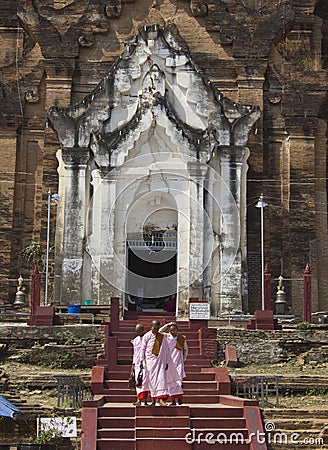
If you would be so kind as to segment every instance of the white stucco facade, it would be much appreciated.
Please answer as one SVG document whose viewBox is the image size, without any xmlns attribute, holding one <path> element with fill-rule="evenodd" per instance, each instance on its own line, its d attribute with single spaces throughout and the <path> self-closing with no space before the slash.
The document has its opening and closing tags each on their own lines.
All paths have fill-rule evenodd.
<svg viewBox="0 0 328 450">
<path fill-rule="evenodd" d="M 51 108 L 48 116 L 63 146 L 58 155 L 60 165 L 60 189 L 65 199 L 59 212 L 56 251 L 56 292 L 63 303 L 79 302 L 90 298 L 96 303 L 108 303 L 111 296 L 119 296 L 124 304 L 130 296 L 156 300 L 174 295 L 177 299 L 177 311 L 186 312 L 189 297 L 198 297 L 210 302 L 213 316 L 227 307 L 242 310 L 245 299 L 246 225 L 245 191 L 249 150 L 245 147 L 250 129 L 259 116 L 258 107 L 237 105 L 218 92 L 194 64 L 191 57 L 168 28 L 162 29 L 155 25 L 143 29 L 127 43 L 124 52 L 95 90 L 80 103 L 69 108 Z"/>
</svg>

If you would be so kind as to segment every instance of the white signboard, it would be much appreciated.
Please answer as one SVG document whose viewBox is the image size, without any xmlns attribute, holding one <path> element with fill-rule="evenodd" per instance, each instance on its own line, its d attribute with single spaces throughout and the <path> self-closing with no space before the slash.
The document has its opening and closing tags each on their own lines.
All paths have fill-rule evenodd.
<svg viewBox="0 0 328 450">
<path fill-rule="evenodd" d="M 52 430 L 54 433 L 54 435 L 58 435 L 62 437 L 77 437 L 77 430 L 76 417 L 53 417 L 49 418 L 41 418 L 37 419 L 37 426 L 38 434 L 42 431 Z"/>
<path fill-rule="evenodd" d="M 199 302 L 195 303 L 191 303 L 189 304 L 190 308 L 189 313 L 189 319 L 208 320 L 210 319 L 210 304 L 206 302 Z"/>
</svg>

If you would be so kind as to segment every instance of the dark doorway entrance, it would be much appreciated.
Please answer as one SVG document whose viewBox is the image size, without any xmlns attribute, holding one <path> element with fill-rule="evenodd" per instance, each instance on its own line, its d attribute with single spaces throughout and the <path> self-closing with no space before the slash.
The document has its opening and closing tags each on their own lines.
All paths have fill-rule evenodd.
<svg viewBox="0 0 328 450">
<path fill-rule="evenodd" d="M 177 256 L 176 251 L 163 249 L 159 251 L 155 251 L 150 248 L 132 248 L 127 246 L 127 289 L 130 300 L 134 301 L 138 298 L 137 302 L 143 310 L 151 309 L 170 310 L 175 311 L 175 306 L 177 282 Z"/>
</svg>

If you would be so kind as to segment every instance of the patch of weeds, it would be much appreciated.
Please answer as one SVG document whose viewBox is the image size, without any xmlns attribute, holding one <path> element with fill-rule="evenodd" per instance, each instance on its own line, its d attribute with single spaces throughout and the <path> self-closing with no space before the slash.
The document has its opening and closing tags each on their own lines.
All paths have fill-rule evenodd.
<svg viewBox="0 0 328 450">
<path fill-rule="evenodd" d="M 301 322 L 296 324 L 296 329 L 302 330 L 306 330 L 311 329 L 315 326 L 313 324 L 306 322 Z"/>
<path fill-rule="evenodd" d="M 15 389 L 20 390 L 29 390 L 29 387 L 27 382 L 17 382 L 19 383 L 15 383 Z"/>
<path fill-rule="evenodd" d="M 64 355 L 60 355 L 55 358 L 49 363 L 44 363 L 43 365 L 52 369 L 67 369 L 76 368 L 76 365 L 73 365 L 71 361 L 73 357 L 73 355 L 69 352 L 68 352 Z"/>
<path fill-rule="evenodd" d="M 328 392 L 326 388 L 311 388 L 307 390 L 306 393 L 307 396 L 326 396 Z"/>
<path fill-rule="evenodd" d="M 30 356 L 28 352 L 23 352 L 16 358 L 16 362 L 17 361 L 21 363 L 29 363 L 30 361 Z"/>
<path fill-rule="evenodd" d="M 259 338 L 260 336 L 260 338 L 265 339 L 267 336 L 265 332 L 266 331 L 261 330 L 257 330 L 257 334 Z"/>
<path fill-rule="evenodd" d="M 82 343 L 84 341 L 80 338 L 78 338 L 72 334 L 68 332 L 65 332 L 57 334 L 59 341 L 65 345 L 78 345 Z"/>
</svg>

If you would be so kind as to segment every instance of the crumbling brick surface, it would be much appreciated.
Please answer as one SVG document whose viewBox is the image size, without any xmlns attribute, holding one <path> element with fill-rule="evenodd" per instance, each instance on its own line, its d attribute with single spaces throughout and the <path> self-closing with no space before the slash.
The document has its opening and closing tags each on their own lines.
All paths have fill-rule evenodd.
<svg viewBox="0 0 328 450">
<path fill-rule="evenodd" d="M 56 154 L 59 144 L 56 134 L 47 126 L 46 114 L 51 105 L 67 106 L 79 100 L 92 91 L 123 50 L 123 43 L 144 25 L 167 24 L 176 29 L 186 43 L 189 51 L 201 70 L 223 94 L 237 102 L 260 106 L 262 115 L 248 142 L 250 152 L 247 188 L 249 268 L 251 275 L 247 302 L 253 310 L 259 305 L 258 286 L 260 279 L 258 255 L 260 248 L 260 213 L 254 206 L 262 190 L 270 206 L 265 210 L 265 256 L 273 278 L 279 276 L 282 267 L 288 281 L 285 286 L 290 308 L 297 313 L 300 309 L 302 294 L 301 278 L 307 261 L 311 261 L 314 310 L 328 310 L 327 281 L 327 146 L 326 139 L 328 111 L 326 98 L 328 41 L 327 34 L 328 11 L 324 0 L 311 0 L 274 2 L 266 0 L 260 2 L 214 1 L 200 2 L 196 1 L 166 2 L 121 1 L 89 2 L 50 0 L 44 2 L 7 0 L 0 3 L 0 138 L 1 148 L 0 221 L 1 257 L 0 280 L 1 304 L 14 300 L 17 278 L 21 272 L 26 279 L 32 270 L 24 266 L 19 252 L 33 240 L 45 243 L 47 219 L 47 190 L 57 191 L 58 179 Z M 51 249 L 54 245 L 54 233 L 51 233 Z M 50 264 L 54 260 L 50 251 Z M 52 217 L 51 226 L 56 226 Z"/>
</svg>

